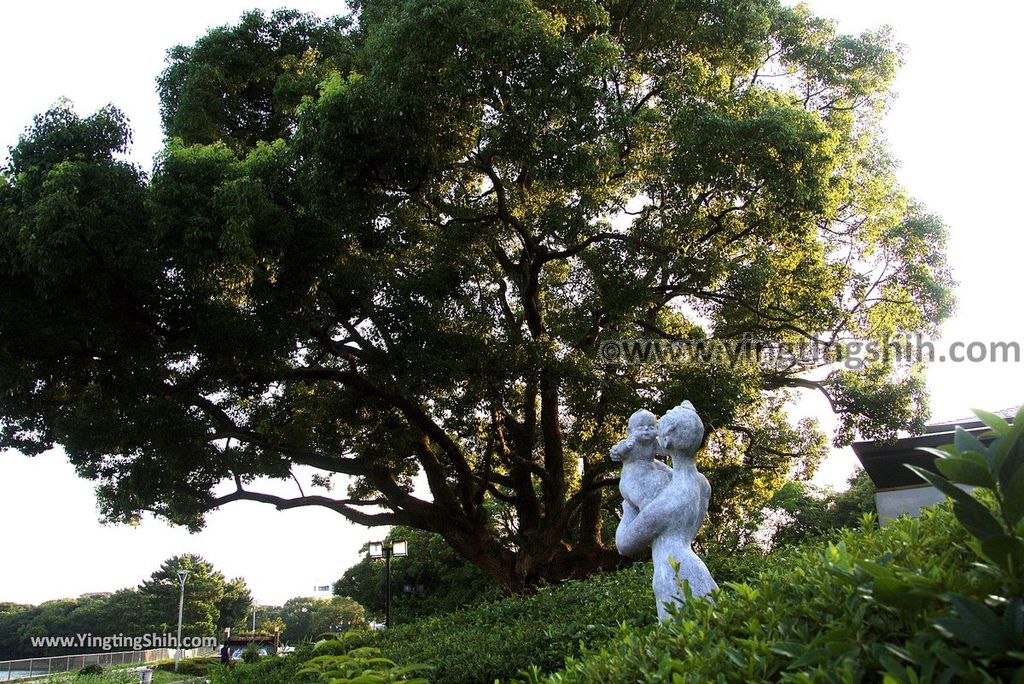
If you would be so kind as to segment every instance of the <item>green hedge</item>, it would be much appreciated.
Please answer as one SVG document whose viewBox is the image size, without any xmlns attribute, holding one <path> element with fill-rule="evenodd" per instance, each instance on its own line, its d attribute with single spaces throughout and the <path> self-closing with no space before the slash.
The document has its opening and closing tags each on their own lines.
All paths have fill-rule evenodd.
<svg viewBox="0 0 1024 684">
<path fill-rule="evenodd" d="M 617 635 L 619 621 L 639 628 L 652 623 L 654 611 L 649 565 L 643 564 L 620 572 L 596 576 L 586 581 L 573 581 L 523 597 L 514 597 L 485 603 L 366 636 L 363 643 L 379 648 L 385 656 L 399 663 L 424 663 L 435 667 L 429 678 L 434 683 L 470 684 L 476 682 L 492 682 L 497 678 L 509 678 L 534 663 L 552 670 L 562 665 L 567 653 L 579 653 L 579 643 L 603 643 Z"/>
<path fill-rule="evenodd" d="M 173 660 L 162 663 L 156 664 L 155 667 L 160 670 L 176 672 L 184 677 L 206 677 L 210 671 L 221 668 L 219 657 L 199 657 L 197 658 L 189 658 L 180 660 L 177 669 Z"/>
<path fill-rule="evenodd" d="M 496 679 L 510 679 L 532 665 L 549 671 L 562 667 L 567 656 L 581 653 L 583 648 L 601 645 L 617 637 L 621 624 L 640 631 L 652 628 L 656 617 L 651 581 L 651 563 L 641 563 L 618 572 L 597 575 L 583 581 L 572 581 L 541 590 L 530 596 L 508 598 L 481 604 L 364 636 L 351 643 L 379 647 L 385 656 L 399 663 L 426 663 L 434 668 L 428 678 L 437 684 L 489 684 Z M 723 581 L 744 579 L 763 565 L 765 556 L 710 557 L 708 564 L 715 576 Z"/>
<path fill-rule="evenodd" d="M 811 673 L 808 679 L 789 679 L 796 681 L 847 680 L 846 670 L 854 676 L 848 681 L 859 681 L 866 672 L 879 670 L 878 659 L 889 645 L 901 646 L 927 622 L 927 616 L 942 609 L 940 600 L 911 616 L 863 596 L 860 585 L 837 569 L 855 562 L 885 558 L 882 562 L 894 568 L 923 569 L 924 575 L 943 591 L 955 589 L 970 565 L 971 553 L 965 549 L 965 534 L 955 525 L 948 511 L 929 512 L 919 520 L 904 520 L 880 530 L 844 534 L 841 541 L 825 550 L 812 546 L 779 561 L 769 561 L 758 578 L 748 583 L 726 583 L 714 602 L 699 600 L 688 601 L 675 619 L 656 630 L 623 629 L 615 641 L 601 650 L 569 661 L 564 670 L 544 679 L 539 673 L 550 670 L 539 664 L 525 681 L 564 684 L 571 682 L 645 682 L 766 681 L 787 680 L 788 671 Z"/>
<path fill-rule="evenodd" d="M 252 663 L 236 662 L 227 667 L 219 667 L 210 669 L 207 674 L 210 684 L 284 684 L 298 681 L 297 673 L 304 663 L 314 655 L 311 648 L 305 645 L 301 649 L 297 647 L 295 655 L 285 656 L 268 656 L 258 662 Z"/>
<path fill-rule="evenodd" d="M 214 668 L 210 672 L 214 684 L 267 684 L 302 680 L 300 663 L 319 656 L 341 656 L 362 645 L 380 649 L 383 656 L 402 665 L 422 663 L 433 668 L 424 676 L 437 684 L 491 683 L 496 679 L 510 679 L 533 665 L 552 671 L 563 666 L 567 655 L 582 653 L 582 649 L 606 643 L 618 636 L 621 624 L 637 630 L 651 629 L 655 621 L 654 597 L 651 588 L 651 563 L 641 563 L 625 570 L 541 589 L 535 595 L 497 600 L 379 632 L 348 632 L 341 641 L 324 641 L 311 648 L 307 645 L 293 656 L 279 659 L 273 658 L 251 665 L 240 663 L 226 669 Z M 765 562 L 762 556 L 710 558 L 708 563 L 717 578 L 736 580 L 746 578 Z"/>
</svg>

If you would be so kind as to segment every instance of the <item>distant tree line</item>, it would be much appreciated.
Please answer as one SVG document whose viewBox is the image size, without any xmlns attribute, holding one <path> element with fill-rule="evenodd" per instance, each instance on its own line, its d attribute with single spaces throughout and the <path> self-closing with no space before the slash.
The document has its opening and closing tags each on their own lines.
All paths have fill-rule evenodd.
<svg viewBox="0 0 1024 684">
<path fill-rule="evenodd" d="M 183 617 L 183 636 L 214 636 L 224 628 L 243 622 L 253 601 L 250 591 L 243 578 L 228 579 L 200 556 L 186 554 L 170 558 L 136 588 L 123 589 L 108 595 L 99 594 L 48 601 L 35 606 L 12 603 L 0 603 L 0 659 L 8 659 L 88 652 L 96 648 L 38 647 L 32 646 L 32 639 L 38 637 L 74 637 L 80 634 L 90 634 L 96 637 L 119 635 L 136 636 L 176 632 L 179 595 L 178 568 L 188 570 Z"/>
<path fill-rule="evenodd" d="M 273 634 L 276 628 L 280 630 L 282 643 L 294 644 L 306 640 L 316 640 L 325 635 L 334 635 L 354 629 L 365 629 L 367 625 L 364 607 L 348 596 L 334 596 L 329 598 L 295 597 L 286 601 L 283 606 L 257 606 L 256 632 L 260 634 Z M 253 623 L 249 622 L 239 634 L 251 633 Z"/>
<path fill-rule="evenodd" d="M 31 640 L 37 637 L 75 637 L 80 634 L 90 634 L 96 637 L 123 635 L 128 637 L 158 634 L 176 633 L 179 596 L 178 569 L 188 569 L 183 616 L 183 637 L 218 636 L 229 626 L 236 633 L 250 633 L 253 598 L 244 578 L 227 579 L 208 562 L 197 555 L 173 556 L 136 588 L 123 589 L 111 594 L 100 594 L 48 601 L 36 606 L 0 601 L 0 660 L 93 652 L 96 648 L 34 647 Z M 277 627 L 284 641 L 299 641 L 324 633 L 365 626 L 362 607 L 350 599 L 335 597 L 331 599 L 294 598 L 282 606 L 256 606 L 257 632 L 272 633 Z"/>
</svg>

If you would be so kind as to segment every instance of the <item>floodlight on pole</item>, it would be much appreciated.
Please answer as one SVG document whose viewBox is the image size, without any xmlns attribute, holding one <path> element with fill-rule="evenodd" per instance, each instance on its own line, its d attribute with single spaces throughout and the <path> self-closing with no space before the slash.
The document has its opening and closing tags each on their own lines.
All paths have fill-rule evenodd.
<svg viewBox="0 0 1024 684">
<path fill-rule="evenodd" d="M 386 569 L 385 594 L 385 627 L 390 627 L 391 621 L 391 571 L 390 566 L 392 557 L 403 557 L 408 555 L 408 542 L 404 540 L 394 540 L 390 542 L 369 542 L 369 556 L 373 559 L 384 559 Z"/>
<path fill-rule="evenodd" d="M 178 671 L 181 654 L 183 610 L 184 593 L 185 583 L 190 571 L 186 569 L 177 569 L 177 575 L 180 586 L 178 620 L 177 639 L 175 653 L 175 658 L 174 671 Z"/>
</svg>

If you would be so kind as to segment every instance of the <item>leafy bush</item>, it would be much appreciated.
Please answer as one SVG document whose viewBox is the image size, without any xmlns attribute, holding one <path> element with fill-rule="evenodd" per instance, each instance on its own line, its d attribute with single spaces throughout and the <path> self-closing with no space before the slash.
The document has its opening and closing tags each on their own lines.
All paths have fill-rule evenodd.
<svg viewBox="0 0 1024 684">
<path fill-rule="evenodd" d="M 201 658 L 195 658 L 183 659 L 179 661 L 177 672 L 179 675 L 193 677 L 205 677 L 211 669 L 220 667 L 219 658 Z M 175 671 L 174 661 L 167 661 L 169 662 L 160 663 L 155 666 L 158 670 Z"/>
<path fill-rule="evenodd" d="M 259 662 L 262 658 L 260 651 L 260 647 L 254 643 L 250 643 L 242 652 L 240 657 L 243 662 L 249 664 Z"/>
<path fill-rule="evenodd" d="M 397 666 L 393 661 L 380 657 L 379 649 L 365 647 L 353 650 L 344 655 L 324 655 L 315 657 L 306 662 L 302 668 L 298 670 L 297 675 L 301 680 L 337 684 L 428 684 L 428 679 L 407 676 L 431 669 L 422 665 Z"/>
<path fill-rule="evenodd" d="M 430 680 L 439 684 L 463 684 L 508 679 L 533 664 L 548 670 L 561 667 L 566 656 L 581 653 L 583 648 L 601 645 L 616 638 L 621 623 L 639 630 L 651 628 L 655 621 L 655 604 L 651 587 L 652 567 L 649 563 L 640 563 L 619 572 L 595 575 L 586 580 L 568 582 L 539 590 L 536 594 L 487 602 L 379 632 L 349 633 L 343 648 L 367 644 L 379 648 L 385 656 L 399 663 L 423 662 L 434 667 Z M 767 559 L 762 553 L 731 556 L 721 552 L 706 559 L 710 570 L 719 581 L 741 581 L 760 571 Z M 332 648 L 335 653 L 342 652 L 342 644 L 334 648 L 326 641 L 317 649 Z"/>
<path fill-rule="evenodd" d="M 327 647 L 319 650 L 307 644 L 302 645 L 289 657 L 268 657 L 256 663 L 240 663 L 228 668 L 217 668 L 209 672 L 209 683 L 214 684 L 290 684 L 294 682 L 308 684 L 427 684 L 428 680 L 415 675 L 431 669 L 424 665 L 397 665 L 391 660 L 381 657 L 378 649 L 365 647 L 350 650 L 344 654 L 324 653 L 335 650 L 340 641 L 325 642 Z"/>
<path fill-rule="evenodd" d="M 55 674 L 43 679 L 34 679 L 33 682 L 44 682 L 48 684 L 137 684 L 139 679 L 136 672 L 119 669 L 114 669 L 101 673 L 93 673 L 71 672 Z"/>
<path fill-rule="evenodd" d="M 754 582 L 726 584 L 715 600 L 688 600 L 662 628 L 647 631 L 625 626 L 616 641 L 599 652 L 568 661 L 563 671 L 544 677 L 540 663 L 523 676 L 524 681 L 566 684 L 577 682 L 832 681 L 883 681 L 895 683 L 927 681 L 1024 681 L 1024 441 L 1024 411 L 1020 412 L 1012 428 L 998 417 L 978 412 L 997 437 L 988 447 L 961 430 L 953 447 L 939 452 L 936 467 L 946 478 L 920 470 L 921 475 L 952 498 L 953 503 L 924 511 L 920 519 L 902 519 L 887 527 L 862 534 L 848 532 L 825 549 L 808 548 L 772 560 Z M 983 490 L 978 498 L 954 486 L 965 483 Z"/>
<path fill-rule="evenodd" d="M 297 681 L 296 673 L 303 663 L 311 654 L 311 650 L 305 649 L 300 657 L 298 653 L 285 657 L 272 656 L 255 663 L 236 663 L 229 667 L 213 668 L 207 674 L 210 684 L 283 684 Z"/>
<path fill-rule="evenodd" d="M 363 643 L 379 648 L 385 656 L 399 663 L 421 662 L 435 667 L 430 680 L 439 683 L 493 682 L 497 678 L 510 678 L 533 662 L 552 669 L 563 663 L 566 654 L 579 652 L 580 644 L 600 643 L 616 636 L 620 621 L 637 628 L 654 623 L 654 606 L 649 564 L 640 564 L 620 572 L 595 576 L 585 581 L 573 581 L 540 590 L 533 595 L 489 602 L 363 636 Z"/>
<path fill-rule="evenodd" d="M 78 675 L 98 675 L 103 673 L 103 667 L 97 663 L 92 663 L 85 666 L 79 670 Z"/>
</svg>

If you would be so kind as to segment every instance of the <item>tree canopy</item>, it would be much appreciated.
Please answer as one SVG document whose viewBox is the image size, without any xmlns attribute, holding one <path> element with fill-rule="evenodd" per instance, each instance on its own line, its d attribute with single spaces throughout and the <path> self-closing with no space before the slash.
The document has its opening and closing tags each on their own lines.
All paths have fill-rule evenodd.
<svg viewBox="0 0 1024 684">
<path fill-rule="evenodd" d="M 360 0 L 347 19 L 322 20 L 292 12 L 252 13 L 186 47 L 173 48 L 159 82 L 167 144 L 150 175 L 122 160 L 131 131 L 113 106 L 83 118 L 64 105 L 39 116 L 11 152 L 0 179 L 0 445 L 35 454 L 61 444 L 82 476 L 96 480 L 105 518 L 132 522 L 145 510 L 197 529 L 207 511 L 240 499 L 287 507 L 320 505 L 366 525 L 401 524 L 435 533 L 510 591 L 616 564 L 603 530 L 617 504 L 609 447 L 622 435 L 626 417 L 641 405 L 658 412 L 689 398 L 709 428 L 701 464 L 715 488 L 709 519 L 763 505 L 789 474 L 810 474 L 827 445 L 813 421 L 790 425 L 784 407 L 798 388 L 822 391 L 840 418 L 839 442 L 921 426 L 926 410 L 920 366 L 880 357 L 855 370 L 815 357 L 795 364 L 702 352 L 649 363 L 606 363 L 598 352 L 605 341 L 638 338 L 705 344 L 748 338 L 764 346 L 932 333 L 953 308 L 943 225 L 901 189 L 879 129 L 900 52 L 885 29 L 849 37 L 805 9 L 770 1 Z M 257 478 L 289 478 L 297 465 L 317 469 L 316 488 L 289 498 L 259 491 Z M 431 496 L 412 491 L 421 474 Z"/>
<path fill-rule="evenodd" d="M 159 625 L 159 633 L 172 633 L 176 627 L 177 611 L 180 595 L 179 570 L 187 570 L 185 593 L 188 599 L 184 605 L 183 618 L 183 634 L 194 636 L 219 636 L 224 628 L 244 624 L 252 603 L 252 596 L 244 580 L 239 578 L 229 581 L 208 562 L 198 556 L 186 554 L 168 559 L 140 586 L 139 591 L 145 601 L 145 624 Z"/>
<path fill-rule="evenodd" d="M 500 596 L 500 589 L 493 579 L 453 551 L 440 535 L 402 526 L 394 526 L 384 540 L 390 543 L 399 540 L 406 541 L 409 552 L 407 556 L 391 558 L 391 614 L 393 624 L 406 624 L 429 616 L 451 612 L 474 603 Z M 347 569 L 333 587 L 334 595 L 351 597 L 379 622 L 384 622 L 386 607 L 385 596 L 386 574 L 381 561 L 367 556 L 368 547 L 364 547 L 362 560 Z"/>
<path fill-rule="evenodd" d="M 326 634 L 336 634 L 354 629 L 365 629 L 367 625 L 363 606 L 348 596 L 335 596 L 328 598 L 296 597 L 288 600 L 278 611 L 279 618 L 285 626 L 281 636 L 286 642 L 295 643 L 306 640 L 314 641 Z"/>
</svg>

